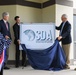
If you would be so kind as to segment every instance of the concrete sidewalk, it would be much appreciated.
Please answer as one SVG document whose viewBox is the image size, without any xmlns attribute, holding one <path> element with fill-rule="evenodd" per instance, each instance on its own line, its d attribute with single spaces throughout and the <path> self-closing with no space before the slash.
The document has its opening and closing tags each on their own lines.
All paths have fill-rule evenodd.
<svg viewBox="0 0 76 75">
<path fill-rule="evenodd" d="M 28 66 L 23 69 L 21 68 L 23 67 L 15 68 L 11 66 L 11 69 L 9 70 L 4 70 L 4 75 L 76 75 L 76 71 L 73 70 L 75 66 L 71 66 L 71 69 L 67 70 L 55 71 L 49 71 L 39 70 L 35 70 L 32 68 L 30 67 L 32 66 Z"/>
</svg>

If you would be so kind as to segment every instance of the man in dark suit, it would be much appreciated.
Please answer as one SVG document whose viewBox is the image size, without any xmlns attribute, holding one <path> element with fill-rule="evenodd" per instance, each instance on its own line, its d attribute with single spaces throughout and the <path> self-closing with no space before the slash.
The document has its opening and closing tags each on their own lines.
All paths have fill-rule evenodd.
<svg viewBox="0 0 76 75">
<path fill-rule="evenodd" d="M 16 57 L 15 55 L 16 59 L 16 62 L 15 67 L 18 68 L 20 63 L 19 59 L 20 61 L 20 52 L 19 48 L 20 42 L 20 37 L 19 39 L 20 35 L 20 17 L 18 16 L 17 15 L 14 19 L 16 22 L 13 27 L 14 34 L 15 38 L 14 43 L 16 47 Z M 26 66 L 26 54 L 24 50 L 22 50 L 22 66 Z"/>
<path fill-rule="evenodd" d="M 72 41 L 71 36 L 71 25 L 68 21 L 67 19 L 67 15 L 65 14 L 63 14 L 61 18 L 62 22 L 60 26 L 58 28 L 56 25 L 56 29 L 59 30 L 60 30 L 60 34 L 59 35 L 58 40 L 62 42 L 62 47 L 65 53 L 66 57 L 66 67 L 67 69 L 71 68 L 67 65 L 70 63 L 69 56 L 70 49 L 70 45 Z"/>
<path fill-rule="evenodd" d="M 0 31 L 6 39 L 11 39 L 10 28 L 9 21 L 8 23 L 9 17 L 9 13 L 7 12 L 3 12 L 2 16 L 3 18 L 4 19 L 0 20 Z M 9 54 L 9 49 L 7 49 L 6 52 L 6 57 L 4 69 L 10 69 L 10 68 L 6 66 L 8 60 Z"/>
</svg>

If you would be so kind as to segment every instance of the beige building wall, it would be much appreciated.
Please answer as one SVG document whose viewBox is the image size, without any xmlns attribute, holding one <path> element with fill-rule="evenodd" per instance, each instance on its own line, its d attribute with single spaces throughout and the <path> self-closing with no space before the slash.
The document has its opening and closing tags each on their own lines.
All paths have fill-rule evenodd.
<svg viewBox="0 0 76 75">
<path fill-rule="evenodd" d="M 42 9 L 42 22 L 54 22 L 55 24 L 55 15 L 56 17 L 55 13 L 55 11 L 56 13 L 55 8 L 56 10 L 55 5 L 53 5 Z"/>
<path fill-rule="evenodd" d="M 72 25 L 72 32 L 73 30 L 73 8 L 68 6 L 61 5 L 55 4 L 57 5 L 52 5 L 44 8 L 42 9 L 35 8 L 26 6 L 16 5 L 10 5 L 0 6 L 0 11 L 1 9 L 0 14 L 0 20 L 2 17 L 2 12 L 6 11 L 10 13 L 10 20 L 9 21 L 11 25 L 10 28 L 11 28 L 12 40 L 12 45 L 11 43 L 9 54 L 10 52 L 9 56 L 9 60 L 15 60 L 15 45 L 13 43 L 14 38 L 13 31 L 12 27 L 15 22 L 14 20 L 14 16 L 19 15 L 21 18 L 21 22 L 27 23 L 31 23 L 36 22 L 34 23 L 47 22 L 54 22 L 57 26 L 60 25 L 61 21 L 61 15 L 65 13 L 66 14 L 68 15 L 68 19 Z M 73 48 L 72 46 L 74 45 L 72 44 L 71 48 L 71 52 L 70 57 L 72 60 L 73 56 L 73 50 L 72 52 Z M 33 1 L 37 1 L 38 2 L 39 1 L 40 3 L 40 0 L 32 0 Z M 41 0 L 43 2 L 48 1 L 46 0 Z M 58 36 L 58 31 L 55 33 L 57 34 L 56 37 Z M 69 12 L 70 10 L 70 14 Z M 73 35 L 73 32 L 72 33 Z"/>
<path fill-rule="evenodd" d="M 42 0 L 25 0 L 28 1 L 35 2 L 42 3 Z"/>
<path fill-rule="evenodd" d="M 13 43 L 14 39 L 13 28 L 12 27 L 15 22 L 14 19 L 15 16 L 18 15 L 21 17 L 21 22 L 27 23 L 25 22 L 29 23 L 33 22 L 31 23 L 36 22 L 37 22 L 37 23 L 42 21 L 41 16 L 41 9 L 31 7 L 16 5 L 6 5 L 4 6 L 0 6 L 0 11 L 1 9 L 0 14 L 0 19 L 2 19 L 2 13 L 5 12 L 9 12 L 10 16 L 9 22 L 10 22 L 11 33 L 12 37 L 12 43 L 9 50 L 9 60 L 15 60 L 15 45 Z"/>
<path fill-rule="evenodd" d="M 42 0 L 42 2 L 45 2 L 50 0 Z"/>
<path fill-rule="evenodd" d="M 49 0 L 27 0 L 25 1 L 29 1 L 41 3 L 48 1 Z"/>
<path fill-rule="evenodd" d="M 35 22 L 35 23 L 43 21 L 42 20 L 41 14 L 42 15 L 41 9 L 35 8 L 24 6 L 17 5 L 16 8 L 17 12 L 15 13 L 21 17 L 21 22 L 27 22 L 25 23 L 29 22 L 31 23 Z"/>
</svg>

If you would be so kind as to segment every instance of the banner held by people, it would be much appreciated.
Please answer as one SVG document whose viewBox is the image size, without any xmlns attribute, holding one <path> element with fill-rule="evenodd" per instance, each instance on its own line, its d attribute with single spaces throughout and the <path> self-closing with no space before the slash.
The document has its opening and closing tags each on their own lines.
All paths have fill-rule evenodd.
<svg viewBox="0 0 76 75">
<path fill-rule="evenodd" d="M 55 70 L 53 71 L 57 70 L 61 70 L 65 68 L 66 62 L 65 63 L 66 59 L 66 58 L 63 50 L 60 45 L 58 40 L 56 39 L 55 41 L 55 24 L 51 23 L 34 23 L 32 24 L 22 24 L 20 28 L 20 37 L 21 45 L 23 49 L 24 50 L 26 51 L 29 62 L 34 69 L 47 70 Z"/>
<path fill-rule="evenodd" d="M 40 50 L 45 49 L 53 45 L 55 41 L 55 24 L 53 23 L 34 23 L 30 24 L 29 22 L 28 24 L 24 23 L 26 24 L 21 24 L 20 27 L 20 39 L 21 43 L 25 44 L 27 46 L 25 47 L 29 49 L 33 49 L 38 50 L 36 49 Z M 24 39 L 25 39 L 25 40 L 24 41 Z"/>
</svg>

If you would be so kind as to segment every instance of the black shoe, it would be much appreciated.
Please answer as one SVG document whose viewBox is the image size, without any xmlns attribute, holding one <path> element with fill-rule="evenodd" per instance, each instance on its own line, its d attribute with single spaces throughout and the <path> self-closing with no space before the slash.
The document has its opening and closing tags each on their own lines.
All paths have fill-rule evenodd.
<svg viewBox="0 0 76 75">
<path fill-rule="evenodd" d="M 10 68 L 6 66 L 4 68 L 5 70 L 9 70 Z"/>
<path fill-rule="evenodd" d="M 70 69 L 70 68 L 66 63 L 65 69 Z"/>
<path fill-rule="evenodd" d="M 23 66 L 26 67 L 28 65 L 26 64 Z"/>
<path fill-rule="evenodd" d="M 26 67 L 28 65 L 26 64 L 22 64 L 23 67 Z"/>
<path fill-rule="evenodd" d="M 14 67 L 19 68 L 19 66 L 17 65 Z"/>
</svg>

